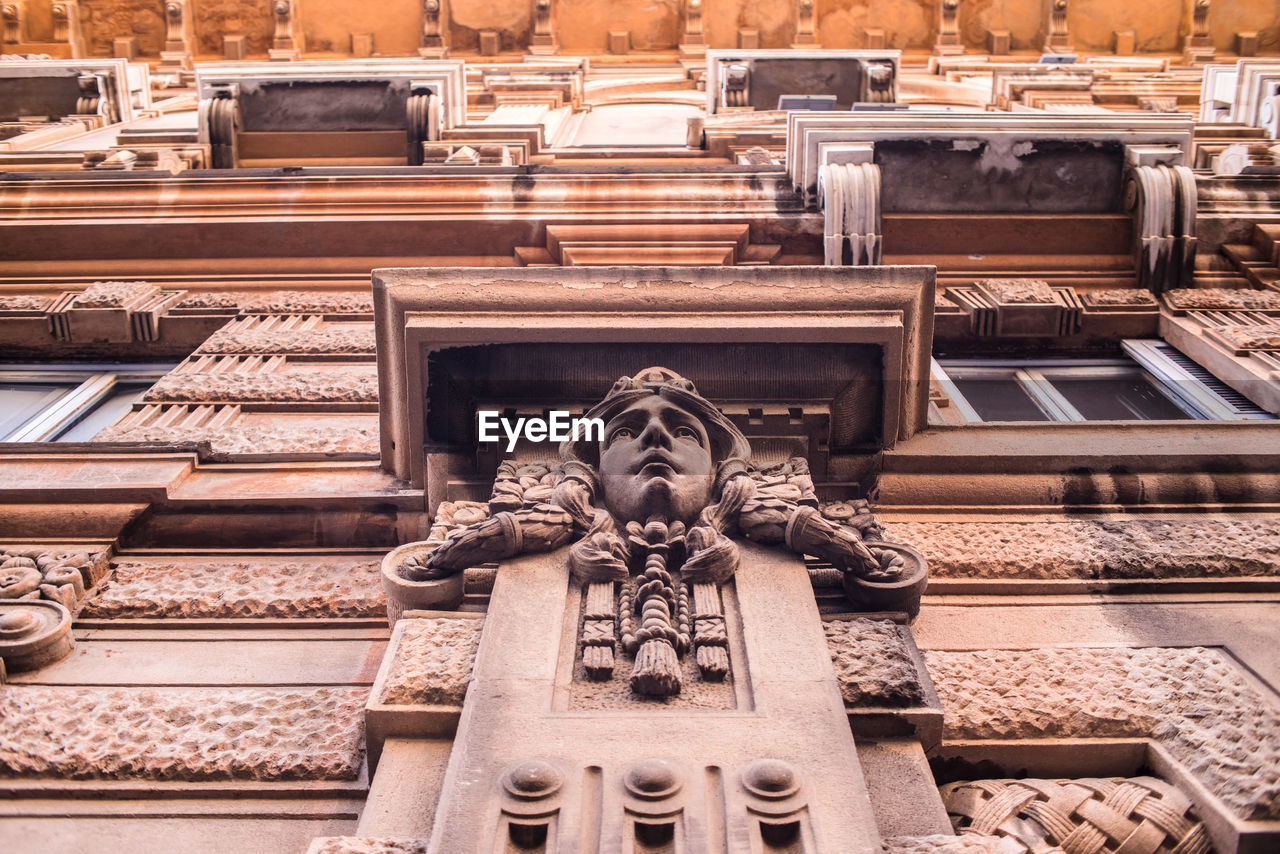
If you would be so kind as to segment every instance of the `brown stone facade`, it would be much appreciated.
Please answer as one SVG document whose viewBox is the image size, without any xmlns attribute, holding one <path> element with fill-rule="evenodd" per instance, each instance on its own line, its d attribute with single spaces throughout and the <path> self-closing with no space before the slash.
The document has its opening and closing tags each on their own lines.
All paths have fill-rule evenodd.
<svg viewBox="0 0 1280 854">
<path fill-rule="evenodd" d="M 590 3 L 565 0 L 397 0 L 374 11 L 329 1 L 136 3 L 3 2 L 0 108 L 0 850 L 90 852 L 888 854 L 1263 854 L 1280 846 L 1280 41 L 1273 3 L 942 0 Z"/>
</svg>

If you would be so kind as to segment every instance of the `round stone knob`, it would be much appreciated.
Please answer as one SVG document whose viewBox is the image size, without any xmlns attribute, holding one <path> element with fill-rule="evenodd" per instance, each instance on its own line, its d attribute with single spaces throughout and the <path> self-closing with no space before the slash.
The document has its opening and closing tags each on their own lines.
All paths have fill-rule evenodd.
<svg viewBox="0 0 1280 854">
<path fill-rule="evenodd" d="M 635 796 L 646 799 L 658 799 L 667 797 L 677 792 L 682 786 L 681 776 L 677 768 L 666 760 L 653 758 L 640 761 L 631 766 L 626 773 L 623 781 L 626 788 Z"/>
<path fill-rule="evenodd" d="M 516 797 L 529 800 L 547 797 L 557 791 L 563 784 L 563 775 L 554 765 L 542 759 L 532 759 L 520 762 L 510 768 L 505 775 L 503 784 L 509 793 Z"/>
<path fill-rule="evenodd" d="M 753 762 L 744 769 L 742 777 L 744 786 L 755 795 L 769 799 L 781 799 L 793 794 L 799 789 L 799 782 L 796 773 L 790 764 L 778 759 L 761 759 Z"/>
<path fill-rule="evenodd" d="M 34 633 L 41 624 L 35 615 L 28 611 L 22 610 L 16 610 L 2 614 L 0 618 L 0 638 L 9 639 L 17 639 Z"/>
</svg>

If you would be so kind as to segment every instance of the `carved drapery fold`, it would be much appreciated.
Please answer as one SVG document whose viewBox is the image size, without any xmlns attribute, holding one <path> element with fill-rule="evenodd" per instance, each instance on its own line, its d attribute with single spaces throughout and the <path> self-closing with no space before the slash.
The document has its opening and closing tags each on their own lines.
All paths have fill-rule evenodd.
<svg viewBox="0 0 1280 854">
<path fill-rule="evenodd" d="M 1192 286 L 1196 248 L 1196 183 L 1191 169 L 1185 166 L 1158 164 L 1131 167 L 1126 185 L 1126 209 L 1132 212 L 1135 219 L 1135 260 L 1139 285 L 1156 293 L 1172 289 Z"/>
<path fill-rule="evenodd" d="M 871 162 L 851 164 L 826 164 L 819 169 L 819 204 L 825 216 L 824 243 L 824 263 L 829 266 L 849 265 L 854 266 L 880 264 L 882 252 L 880 226 L 880 168 Z"/>
</svg>

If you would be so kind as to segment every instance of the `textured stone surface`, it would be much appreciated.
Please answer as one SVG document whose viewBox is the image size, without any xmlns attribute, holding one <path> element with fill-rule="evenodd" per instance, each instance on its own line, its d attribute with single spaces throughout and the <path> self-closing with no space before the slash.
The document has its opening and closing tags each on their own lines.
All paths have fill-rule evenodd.
<svg viewBox="0 0 1280 854">
<path fill-rule="evenodd" d="M 276 291 L 266 294 L 248 298 L 242 304 L 242 312 L 246 314 L 259 313 L 282 314 L 364 314 L 373 312 L 372 295 L 367 293 L 315 293 L 303 291 Z"/>
<path fill-rule="evenodd" d="M 1215 332 L 1238 348 L 1254 350 L 1280 350 L 1280 323 L 1271 323 L 1252 325 L 1231 325 L 1214 328 Z"/>
<path fill-rule="evenodd" d="M 1223 577 L 1273 575 L 1280 571 L 1280 525 L 1273 516 L 1256 517 L 1118 520 L 1087 520 L 1020 522 L 966 521 L 962 522 L 896 521 L 885 524 L 887 539 L 913 546 L 927 556 L 932 577 L 1118 579 L 1152 577 Z"/>
<path fill-rule="evenodd" d="M 28 295 L 0 295 L 0 311 L 41 311 L 47 309 L 53 300 L 47 297 Z"/>
<path fill-rule="evenodd" d="M 1012 839 L 976 835 L 954 836 L 937 834 L 933 835 L 909 837 L 905 836 L 893 837 L 884 839 L 884 854 L 1021 854 L 1027 849 Z"/>
<path fill-rule="evenodd" d="M 365 688 L 326 688 L 302 689 L 83 688 L 0 686 L 0 775 L 92 779 L 215 780 L 356 779 L 361 768 L 363 707 Z"/>
<path fill-rule="evenodd" d="M 1156 300 L 1149 291 L 1140 289 L 1104 289 L 1106 290 L 1087 291 L 1082 293 L 1082 299 L 1087 305 L 1103 306 L 1121 305 L 1125 306 L 1138 305 L 1156 305 Z"/>
<path fill-rule="evenodd" d="M 215 456 L 237 456 L 251 454 L 317 453 L 322 454 L 358 454 L 375 456 L 380 453 L 379 434 L 376 427 L 264 426 L 229 426 L 225 427 L 140 425 L 107 428 L 97 434 L 92 441 L 108 442 L 187 443 L 209 442 Z"/>
<path fill-rule="evenodd" d="M 204 342 L 197 352 L 204 354 L 274 353 L 289 354 L 372 354 L 374 350 L 374 335 L 371 323 L 367 329 L 243 330 L 220 330 Z"/>
<path fill-rule="evenodd" d="M 1054 294 L 1046 281 L 1033 279 L 989 279 L 976 283 L 983 289 L 998 298 L 1001 303 L 1022 304 L 1045 304 L 1054 302 Z"/>
<path fill-rule="evenodd" d="M 902 707 L 923 704 L 924 697 L 908 648 L 893 621 L 859 619 L 844 621 L 824 621 L 823 626 L 843 699 L 849 706 Z"/>
<path fill-rule="evenodd" d="M 377 376 L 368 372 L 357 373 L 335 370 L 324 373 L 211 374 L 199 373 L 170 374 L 158 381 L 145 395 L 144 401 L 189 402 L 225 402 L 248 401 L 299 402 L 376 402 L 378 390 Z"/>
<path fill-rule="evenodd" d="M 946 739 L 985 739 L 1153 737 L 1243 819 L 1280 819 L 1280 708 L 1243 678 L 1235 664 L 1221 651 L 1194 646 L 1190 648 L 1072 648 L 1031 650 L 929 651 L 924 656 L 944 709 Z"/>
<path fill-rule="evenodd" d="M 180 309 L 211 308 L 237 308 L 241 302 L 247 299 L 246 295 L 237 293 L 221 292 L 208 292 L 204 293 L 189 293 L 174 307 Z"/>
<path fill-rule="evenodd" d="M 351 837 L 325 837 L 314 840 L 307 854 L 426 854 L 428 839 Z"/>
<path fill-rule="evenodd" d="M 118 308 L 137 299 L 149 296 L 158 292 L 159 288 L 146 282 L 131 282 L 105 281 L 94 283 L 73 299 L 72 306 L 76 308 Z"/>
<path fill-rule="evenodd" d="M 385 602 L 380 580 L 380 561 L 320 560 L 302 562 L 266 558 L 254 560 L 230 558 L 218 561 L 170 563 L 142 561 L 117 561 L 113 573 L 85 605 L 82 615 L 98 617 L 228 617 L 249 618 L 272 617 L 306 617 L 365 618 L 385 616 Z"/>
<path fill-rule="evenodd" d="M 1165 295 L 1170 304 L 1178 308 L 1189 309 L 1280 309 L 1280 293 L 1245 289 L 1201 288 L 1199 289 L 1176 289 L 1170 291 Z"/>
<path fill-rule="evenodd" d="M 422 618 L 406 620 L 407 626 L 394 653 L 394 663 L 380 699 L 382 703 L 396 705 L 450 705 L 461 706 L 470 681 L 484 621 L 473 618 Z"/>
</svg>

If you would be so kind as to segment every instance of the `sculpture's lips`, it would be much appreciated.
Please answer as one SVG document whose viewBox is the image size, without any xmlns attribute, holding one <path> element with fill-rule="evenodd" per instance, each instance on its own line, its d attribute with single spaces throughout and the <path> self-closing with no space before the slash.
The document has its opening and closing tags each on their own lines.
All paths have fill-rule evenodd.
<svg viewBox="0 0 1280 854">
<path fill-rule="evenodd" d="M 637 473 L 654 475 L 668 472 L 676 473 L 675 461 L 664 451 L 653 451 L 646 454 L 638 461 L 636 469 Z"/>
</svg>

